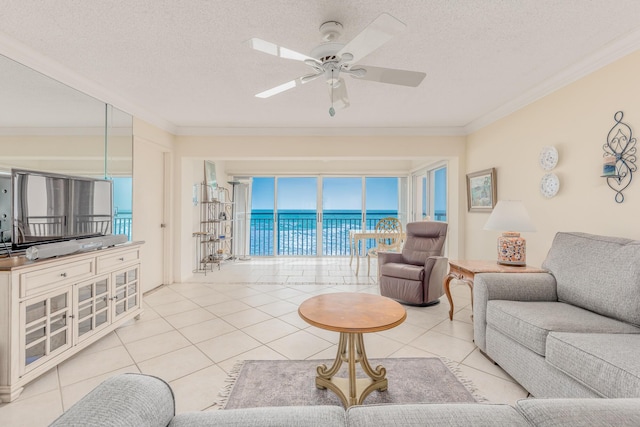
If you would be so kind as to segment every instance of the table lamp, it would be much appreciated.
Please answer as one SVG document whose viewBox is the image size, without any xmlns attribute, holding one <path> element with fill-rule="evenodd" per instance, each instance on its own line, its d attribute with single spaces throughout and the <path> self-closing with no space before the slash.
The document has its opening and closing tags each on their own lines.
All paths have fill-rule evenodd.
<svg viewBox="0 0 640 427">
<path fill-rule="evenodd" d="M 526 242 L 524 238 L 520 236 L 520 232 L 531 231 L 535 231 L 535 227 L 532 222 L 526 210 L 522 201 L 516 201 L 502 200 L 497 202 L 487 222 L 484 227 L 485 230 L 494 230 L 503 231 L 497 242 L 498 256 L 497 260 L 498 264 L 517 266 L 526 266 Z"/>
</svg>

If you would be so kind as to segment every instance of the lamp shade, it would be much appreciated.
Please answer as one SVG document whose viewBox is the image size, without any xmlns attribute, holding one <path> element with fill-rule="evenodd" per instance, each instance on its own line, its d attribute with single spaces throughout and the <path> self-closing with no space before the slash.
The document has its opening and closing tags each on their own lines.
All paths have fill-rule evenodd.
<svg viewBox="0 0 640 427">
<path fill-rule="evenodd" d="M 530 218 L 522 201 L 505 200 L 498 201 L 484 227 L 485 230 L 511 231 L 522 232 L 536 231 L 535 227 Z"/>
</svg>

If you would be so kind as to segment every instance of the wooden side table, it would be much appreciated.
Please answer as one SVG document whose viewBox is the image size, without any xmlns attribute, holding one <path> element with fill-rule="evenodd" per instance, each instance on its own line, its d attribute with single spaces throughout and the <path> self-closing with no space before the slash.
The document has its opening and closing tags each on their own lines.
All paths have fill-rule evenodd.
<svg viewBox="0 0 640 427">
<path fill-rule="evenodd" d="M 473 282 L 475 274 L 484 273 L 538 273 L 547 272 L 547 270 L 535 267 L 527 266 L 511 266 L 499 264 L 495 261 L 463 260 L 449 260 L 450 270 L 444 281 L 444 288 L 450 305 L 449 318 L 453 321 L 454 305 L 450 290 L 450 284 L 451 280 L 459 280 L 465 283 L 469 286 L 471 293 L 471 301 L 473 310 Z"/>
<path fill-rule="evenodd" d="M 374 332 L 390 329 L 402 323 L 406 318 L 406 310 L 397 302 L 388 298 L 376 295 L 360 293 L 331 293 L 312 297 L 301 304 L 298 311 L 301 318 L 311 325 L 324 329 L 339 332 L 340 336 L 336 359 L 330 368 L 323 364 L 317 367 L 316 387 L 322 389 L 327 388 L 335 392 L 347 408 L 353 405 L 361 404 L 368 395 L 375 390 L 385 391 L 387 388 L 386 369 L 379 364 L 374 370 L 370 365 L 365 352 L 363 337 L 363 333 Z M 348 363 L 348 378 L 334 377 L 344 361 Z M 356 363 L 360 363 L 362 369 L 369 378 L 356 379 Z"/>
</svg>

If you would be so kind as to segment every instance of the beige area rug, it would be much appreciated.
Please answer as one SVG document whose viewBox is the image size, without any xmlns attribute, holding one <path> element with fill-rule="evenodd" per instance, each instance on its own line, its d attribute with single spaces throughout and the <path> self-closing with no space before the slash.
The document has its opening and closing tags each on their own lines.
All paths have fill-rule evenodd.
<svg viewBox="0 0 640 427">
<path fill-rule="evenodd" d="M 239 362 L 228 379 L 229 384 L 220 392 L 220 399 L 218 403 L 222 409 L 280 406 L 336 405 L 343 406 L 340 400 L 332 391 L 317 389 L 315 385 L 316 367 L 321 364 L 331 365 L 334 360 L 306 360 L 300 361 L 278 360 L 251 360 Z M 462 378 L 454 364 L 440 358 L 390 358 L 369 360 L 372 367 L 382 364 L 387 369 L 388 390 L 383 392 L 373 391 L 362 404 L 448 403 L 446 402 L 469 403 L 486 401 L 478 393 L 471 382 Z M 347 377 L 346 363 L 342 365 L 337 377 Z M 366 377 L 359 366 L 357 366 L 358 377 Z"/>
</svg>

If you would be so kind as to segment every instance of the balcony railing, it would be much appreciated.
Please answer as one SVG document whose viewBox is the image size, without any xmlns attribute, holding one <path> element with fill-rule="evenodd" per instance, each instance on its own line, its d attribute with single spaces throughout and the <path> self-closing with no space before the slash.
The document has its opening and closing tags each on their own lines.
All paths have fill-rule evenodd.
<svg viewBox="0 0 640 427">
<path fill-rule="evenodd" d="M 277 238 L 276 255 L 295 255 L 310 256 L 317 255 L 317 213 L 305 211 L 280 213 L 277 216 L 277 236 L 274 236 L 274 217 L 273 212 L 259 212 L 253 211 L 250 226 L 250 254 L 256 256 L 274 256 L 274 238 Z M 324 212 L 322 226 L 322 256 L 350 256 L 349 237 L 349 231 L 362 229 L 361 213 L 357 212 Z M 391 211 L 375 211 L 367 214 L 366 229 L 374 229 L 379 220 L 388 216 L 397 216 L 397 212 Z M 367 250 L 376 243 L 370 240 L 367 244 Z"/>
<path fill-rule="evenodd" d="M 127 235 L 129 241 L 131 238 L 131 230 L 132 218 L 130 213 L 128 214 L 116 215 L 113 220 L 113 225 L 112 234 L 123 234 Z"/>
</svg>

